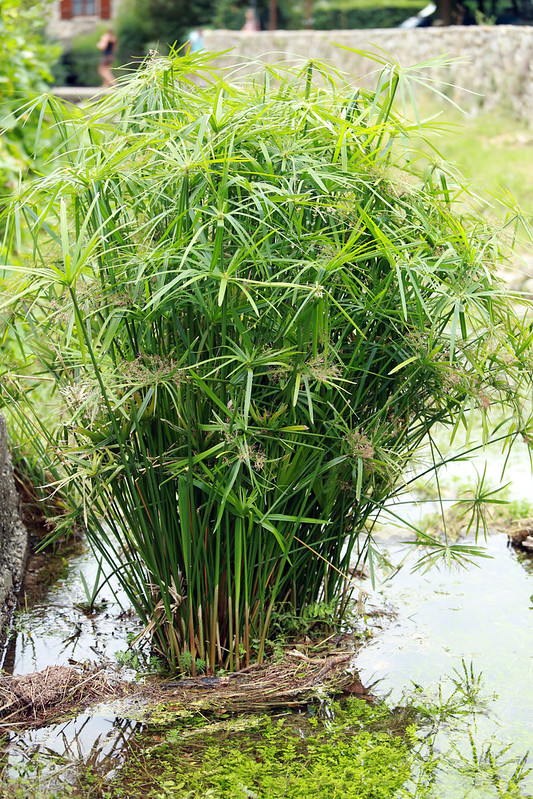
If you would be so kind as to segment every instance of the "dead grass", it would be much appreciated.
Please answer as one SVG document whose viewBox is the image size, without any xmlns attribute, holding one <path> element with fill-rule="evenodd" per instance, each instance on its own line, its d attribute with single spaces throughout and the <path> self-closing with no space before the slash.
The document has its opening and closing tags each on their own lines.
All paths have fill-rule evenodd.
<svg viewBox="0 0 533 799">
<path fill-rule="evenodd" d="M 372 702 L 373 698 L 363 686 L 350 664 L 354 654 L 353 650 L 328 653 L 321 657 L 310 657 L 297 650 L 289 650 L 280 663 L 256 664 L 237 672 L 221 677 L 206 677 L 167 683 L 163 685 L 165 699 L 177 702 L 192 710 L 213 710 L 240 713 L 247 712 L 258 713 L 281 707 L 294 707 L 305 704 L 320 694 L 353 694 Z"/>
<path fill-rule="evenodd" d="M 318 695 L 352 694 L 373 702 L 374 697 L 364 687 L 350 665 L 354 652 L 352 648 L 312 657 L 296 649 L 287 651 L 280 663 L 256 664 L 240 671 L 219 677 L 202 677 L 171 682 L 152 681 L 146 684 L 132 683 L 121 679 L 119 674 L 108 669 L 84 668 L 68 666 L 51 666 L 42 671 L 22 676 L 0 676 L 0 733 L 45 726 L 55 722 L 68 715 L 72 716 L 99 702 L 135 695 L 142 707 L 141 716 L 150 716 L 152 708 L 223 713 L 257 713 L 280 707 L 293 708 L 307 703 Z"/>
<path fill-rule="evenodd" d="M 133 688 L 132 684 L 118 680 L 116 674 L 108 670 L 91 668 L 86 669 L 68 666 L 51 666 L 42 671 L 20 676 L 3 675 L 0 679 L 0 733 L 28 727 L 40 727 L 51 723 L 61 716 L 76 711 L 107 698 L 122 696 Z"/>
</svg>

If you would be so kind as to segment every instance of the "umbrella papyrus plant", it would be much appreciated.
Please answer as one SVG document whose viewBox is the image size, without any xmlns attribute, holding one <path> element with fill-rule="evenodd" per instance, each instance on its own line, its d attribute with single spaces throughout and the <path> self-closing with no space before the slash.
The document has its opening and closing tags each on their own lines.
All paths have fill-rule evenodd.
<svg viewBox="0 0 533 799">
<path fill-rule="evenodd" d="M 6 248 L 19 247 L 19 260 L 10 258 L 12 318 L 25 328 L 25 346 L 34 352 L 33 371 L 51 374 L 56 382 L 57 424 L 41 431 L 59 460 L 64 482 L 80 496 L 90 541 L 117 575 L 160 652 L 174 669 L 181 656 L 235 669 L 263 656 L 273 612 L 285 607 L 297 614 L 316 601 L 335 602 L 341 615 L 353 588 L 353 565 L 371 556 L 371 529 L 378 512 L 402 486 L 406 468 L 437 424 L 457 428 L 473 409 L 502 404 L 513 418 L 504 435 L 528 434 L 521 406 L 530 383 L 529 330 L 495 274 L 501 255 L 498 234 L 469 208 L 467 190 L 440 166 L 418 174 L 408 141 L 422 131 L 393 110 L 396 93 L 406 92 L 408 76 L 393 64 L 386 66 L 374 92 L 358 91 L 321 65 L 268 69 L 241 83 L 213 70 L 207 56 L 155 58 L 114 92 L 86 110 L 68 113 L 54 106 L 62 146 L 51 174 L 21 190 L 9 209 Z M 28 231 L 33 245 L 21 256 Z"/>
</svg>

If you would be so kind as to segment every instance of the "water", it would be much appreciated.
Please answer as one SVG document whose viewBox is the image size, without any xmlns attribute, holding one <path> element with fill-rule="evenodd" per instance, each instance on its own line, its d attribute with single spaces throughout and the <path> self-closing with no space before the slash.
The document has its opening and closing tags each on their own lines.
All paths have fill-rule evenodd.
<svg viewBox="0 0 533 799">
<path fill-rule="evenodd" d="M 15 635 L 12 639 L 3 664 L 4 668 L 14 674 L 24 674 L 41 670 L 50 665 L 67 665 L 73 661 L 82 662 L 88 660 L 100 663 L 116 663 L 116 653 L 125 651 L 128 646 L 128 636 L 140 633 L 143 629 L 137 619 L 128 612 L 129 604 L 116 581 L 109 581 L 98 594 L 96 601 L 103 609 L 99 612 L 90 614 L 82 611 L 87 599 L 81 573 L 91 591 L 98 576 L 98 563 L 92 553 L 87 551 L 74 557 L 67 563 L 65 575 L 53 584 L 41 599 L 17 611 L 15 621 Z"/>
<path fill-rule="evenodd" d="M 39 796 L 39 789 L 45 793 L 56 790 L 58 796 L 65 795 L 63 789 L 67 785 L 76 785 L 80 765 L 85 769 L 90 768 L 93 775 L 100 774 L 108 784 L 126 760 L 129 750 L 128 745 L 132 735 L 142 730 L 142 725 L 130 719 L 117 717 L 105 706 L 92 708 L 90 714 L 81 714 L 72 720 L 12 735 L 4 753 L 4 764 L 7 776 L 12 780 L 29 783 L 28 791 Z"/>
<path fill-rule="evenodd" d="M 69 560 L 61 577 L 39 599 L 17 611 L 12 636 L 3 655 L 3 668 L 14 675 L 40 671 L 51 665 L 93 664 L 112 668 L 117 666 L 117 656 L 127 651 L 129 638 L 141 632 L 142 626 L 136 617 L 128 612 L 128 603 L 116 580 L 107 582 L 95 598 L 99 612 L 83 612 L 88 599 L 81 574 L 89 591 L 101 577 L 97 560 L 90 551 L 85 551 Z M 12 732 L 3 749 L 3 762 L 11 778 L 38 780 L 46 790 L 74 781 L 80 762 L 100 770 L 110 779 L 126 755 L 128 740 L 134 732 L 142 729 L 142 724 L 129 718 L 117 702 L 97 707 L 68 721 L 18 733 Z M 126 679 L 134 677 L 131 671 L 123 670 L 121 676 Z"/>
<path fill-rule="evenodd" d="M 417 685 L 428 695 L 436 697 L 440 684 L 446 686 L 446 679 L 464 673 L 464 664 L 481 677 L 482 693 L 487 699 L 488 714 L 468 716 L 463 731 L 454 731 L 451 741 L 439 740 L 441 748 L 447 751 L 452 743 L 465 756 L 471 755 L 470 732 L 478 748 L 491 744 L 493 752 L 509 744 L 509 757 L 519 758 L 528 753 L 529 766 L 533 767 L 533 555 L 519 553 L 508 545 L 506 535 L 496 532 L 473 543 L 483 546 L 489 558 L 479 558 L 468 569 L 435 567 L 425 574 L 412 570 L 418 555 L 414 547 L 399 543 L 412 535 L 401 529 L 397 526 L 382 529 L 381 547 L 395 565 L 404 564 L 390 581 L 383 573 L 374 590 L 368 583 L 369 606 L 394 611 L 387 616 L 374 618 L 375 636 L 359 654 L 356 662 L 363 684 L 377 682 L 376 692 L 396 704 Z M 482 476 L 490 488 L 506 486 L 504 498 L 516 503 L 517 515 L 531 515 L 532 479 L 529 449 L 519 440 L 510 455 L 494 445 L 479 451 L 472 460 L 448 464 L 440 473 L 441 489 L 446 508 L 457 499 L 466 497 L 465 488 L 475 486 Z M 492 791 L 476 793 L 471 785 L 457 779 L 451 766 L 440 775 L 439 799 L 488 796 Z M 392 511 L 418 527 L 424 515 L 438 512 L 438 504 L 430 502 L 416 503 L 416 497 L 407 495 Z M 532 773 L 521 787 L 533 792 Z M 435 484 L 429 483 L 425 496 L 436 496 Z"/>
<path fill-rule="evenodd" d="M 118 764 L 122 762 L 125 751 L 125 745 L 135 725 L 133 721 L 126 719 L 119 719 L 113 715 L 101 715 L 97 706 L 88 714 L 81 714 L 72 720 L 28 731 L 24 735 L 15 738 L 11 747 L 11 764 L 30 759 L 36 752 L 46 752 L 49 758 L 57 763 L 69 763 L 74 765 L 78 762 L 91 763 L 94 767 L 104 763 L 110 758 L 118 758 Z"/>
<path fill-rule="evenodd" d="M 370 604 L 394 606 L 395 616 L 388 621 L 380 620 L 384 627 L 358 655 L 356 663 L 364 685 L 378 680 L 377 693 L 390 695 L 390 701 L 396 703 L 417 684 L 435 695 L 443 677 L 463 670 L 463 661 L 482 676 L 482 693 L 491 698 L 488 717 L 477 717 L 474 728 L 476 741 L 491 740 L 502 745 L 513 744 L 513 755 L 520 756 L 530 749 L 530 763 L 533 767 L 533 556 L 521 555 L 509 547 L 505 534 L 493 534 L 484 542 L 490 558 L 479 559 L 477 568 L 459 569 L 434 568 L 426 574 L 410 571 L 415 558 L 411 557 L 393 580 L 379 585 L 374 592 L 369 585 Z M 385 545 L 392 562 L 400 563 L 409 550 L 396 541 Z M 533 790 L 533 778 L 531 774 L 526 787 Z"/>
</svg>

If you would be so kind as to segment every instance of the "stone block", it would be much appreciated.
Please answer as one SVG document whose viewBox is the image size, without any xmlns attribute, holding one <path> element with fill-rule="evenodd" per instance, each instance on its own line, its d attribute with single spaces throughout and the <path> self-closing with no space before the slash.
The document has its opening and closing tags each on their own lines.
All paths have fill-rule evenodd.
<svg viewBox="0 0 533 799">
<path fill-rule="evenodd" d="M 6 626 L 10 620 L 15 601 L 16 594 L 22 581 L 27 552 L 28 538 L 27 532 L 21 521 L 19 511 L 19 500 L 14 481 L 12 462 L 8 447 L 6 423 L 4 417 L 0 415 L 0 632 L 4 633 Z"/>
</svg>

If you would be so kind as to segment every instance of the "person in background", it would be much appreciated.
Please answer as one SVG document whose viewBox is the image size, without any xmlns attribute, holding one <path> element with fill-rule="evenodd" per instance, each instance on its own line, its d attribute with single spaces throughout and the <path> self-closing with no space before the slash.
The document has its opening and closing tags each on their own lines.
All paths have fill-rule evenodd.
<svg viewBox="0 0 533 799">
<path fill-rule="evenodd" d="M 190 54 L 199 52 L 205 49 L 204 39 L 203 36 L 203 32 L 201 28 L 197 28 L 190 32 L 186 52 Z"/>
<path fill-rule="evenodd" d="M 241 30 L 244 31 L 259 31 L 260 27 L 254 8 L 248 8 L 245 13 L 245 22 Z"/>
<path fill-rule="evenodd" d="M 111 66 L 114 60 L 117 44 L 117 39 L 111 27 L 102 35 L 97 45 L 98 48 L 102 53 L 98 68 L 98 72 L 102 80 L 102 84 L 105 89 L 115 85 L 116 81 L 111 70 Z"/>
</svg>

